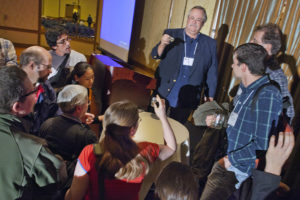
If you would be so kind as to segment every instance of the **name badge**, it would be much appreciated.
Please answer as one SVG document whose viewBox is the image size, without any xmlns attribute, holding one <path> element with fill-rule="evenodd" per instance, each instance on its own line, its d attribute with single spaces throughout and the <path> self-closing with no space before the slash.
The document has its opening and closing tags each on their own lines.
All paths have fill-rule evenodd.
<svg viewBox="0 0 300 200">
<path fill-rule="evenodd" d="M 241 95 L 242 91 L 241 87 L 239 87 L 239 88 L 236 95 Z"/>
<path fill-rule="evenodd" d="M 194 61 L 194 58 L 186 57 L 184 57 L 183 64 L 183 65 L 188 66 L 192 66 Z"/>
<path fill-rule="evenodd" d="M 236 120 L 237 122 L 238 114 L 239 113 L 232 112 L 230 115 L 229 119 L 228 120 L 228 125 L 233 126 L 235 126 Z"/>
</svg>

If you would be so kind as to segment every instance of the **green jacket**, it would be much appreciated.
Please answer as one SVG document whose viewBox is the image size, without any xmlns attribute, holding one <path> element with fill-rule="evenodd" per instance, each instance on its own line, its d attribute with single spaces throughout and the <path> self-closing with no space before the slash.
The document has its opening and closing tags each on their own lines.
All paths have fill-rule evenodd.
<svg viewBox="0 0 300 200">
<path fill-rule="evenodd" d="M 59 182 L 59 170 L 62 165 L 62 161 L 49 151 L 45 146 L 46 142 L 43 140 L 32 135 L 24 133 L 24 128 L 20 120 L 15 116 L 8 114 L 0 114 L 0 199 L 19 199 L 23 194 L 32 194 L 32 186 L 42 187 Z"/>
</svg>

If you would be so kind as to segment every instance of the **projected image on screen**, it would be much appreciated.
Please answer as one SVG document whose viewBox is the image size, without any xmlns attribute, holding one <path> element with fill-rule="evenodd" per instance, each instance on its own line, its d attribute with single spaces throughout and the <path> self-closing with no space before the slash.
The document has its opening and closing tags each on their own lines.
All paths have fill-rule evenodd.
<svg viewBox="0 0 300 200">
<path fill-rule="evenodd" d="M 101 25 L 100 36 L 100 48 L 125 61 L 126 63 L 128 60 L 128 55 L 130 44 L 133 20 L 135 4 L 135 0 L 103 0 L 103 5 Z"/>
</svg>

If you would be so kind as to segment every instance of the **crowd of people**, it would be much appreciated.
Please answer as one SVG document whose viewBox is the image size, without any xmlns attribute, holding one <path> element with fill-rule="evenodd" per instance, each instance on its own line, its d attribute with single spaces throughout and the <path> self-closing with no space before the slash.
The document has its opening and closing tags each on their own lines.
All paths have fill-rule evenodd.
<svg viewBox="0 0 300 200">
<path fill-rule="evenodd" d="M 155 74 L 158 81 L 157 88 L 153 93 L 156 99 L 152 106 L 156 115 L 161 122 L 163 132 L 164 144 L 157 144 L 149 142 L 136 142 L 132 139 L 138 129 L 140 121 L 138 106 L 126 100 L 113 103 L 107 109 L 94 107 L 102 102 L 97 96 L 94 70 L 84 55 L 71 49 L 69 37 L 65 29 L 60 26 L 48 29 L 45 34 L 50 50 L 37 46 L 28 47 L 21 53 L 19 66 L 13 45 L 10 41 L 0 38 L 1 51 L 0 64 L 0 145 L 0 199 L 139 199 L 139 193 L 143 180 L 156 160 L 164 161 L 171 157 L 177 150 L 176 138 L 168 120 L 170 117 L 184 124 L 190 115 L 199 105 L 204 89 L 204 101 L 212 102 L 216 94 L 218 65 L 216 41 L 199 32 L 207 19 L 205 8 L 197 5 L 190 10 L 185 28 L 165 30 L 160 41 L 153 49 L 151 54 L 154 59 L 161 59 Z M 277 25 L 273 24 L 259 25 L 253 33 L 253 39 L 248 43 L 239 45 L 233 52 L 232 74 L 241 81 L 233 103 L 233 108 L 226 119 L 227 148 L 226 155 L 213 164 L 203 191 L 199 190 L 197 179 L 190 166 L 176 162 L 172 162 L 164 168 L 156 180 L 154 198 L 163 200 L 180 199 L 213 199 L 265 199 L 279 187 L 282 168 L 292 151 L 295 139 L 291 129 L 286 129 L 295 115 L 292 98 L 287 86 L 287 80 L 276 59 L 281 46 L 282 33 Z M 217 115 L 204 115 L 206 125 L 211 128 L 217 119 Z"/>
</svg>

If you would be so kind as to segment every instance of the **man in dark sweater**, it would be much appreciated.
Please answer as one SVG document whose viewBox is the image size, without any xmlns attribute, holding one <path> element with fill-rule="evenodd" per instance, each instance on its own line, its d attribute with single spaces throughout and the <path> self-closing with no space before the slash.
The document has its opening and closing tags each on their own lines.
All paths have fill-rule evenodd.
<svg viewBox="0 0 300 200">
<path fill-rule="evenodd" d="M 54 117 L 49 119 L 42 124 L 40 131 L 40 135 L 45 138 L 48 142 L 50 149 L 54 152 L 60 155 L 67 161 L 72 161 L 77 158 L 83 148 L 88 144 L 95 143 L 97 139 L 95 134 L 87 125 L 82 122 L 88 107 L 88 97 L 86 88 L 79 85 L 67 85 L 58 95 L 57 102 L 63 113 L 61 116 Z"/>
</svg>

